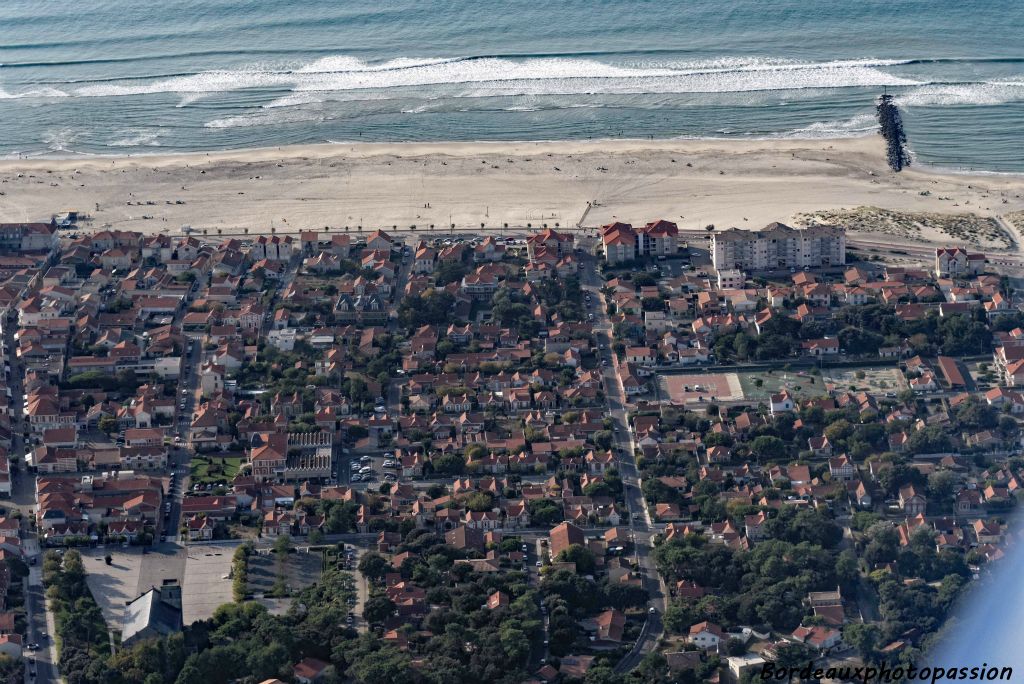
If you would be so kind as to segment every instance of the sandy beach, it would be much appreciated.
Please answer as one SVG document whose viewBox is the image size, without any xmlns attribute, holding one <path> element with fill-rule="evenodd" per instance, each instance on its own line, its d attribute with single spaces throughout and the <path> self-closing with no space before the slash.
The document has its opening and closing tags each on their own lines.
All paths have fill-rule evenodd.
<svg viewBox="0 0 1024 684">
<path fill-rule="evenodd" d="M 895 175 L 884 164 L 882 139 L 871 137 L 832 140 L 695 140 L 522 143 L 338 144 L 157 156 L 16 160 L 0 160 L 0 221 L 41 221 L 60 211 L 76 210 L 93 216 L 86 229 L 117 228 L 178 234 L 183 224 L 216 234 L 332 228 L 441 228 L 453 223 L 460 228 L 524 228 L 528 225 L 595 226 L 617 220 L 636 223 L 662 218 L 677 222 L 682 229 L 701 229 L 705 226 L 759 228 L 772 221 L 791 221 L 800 214 L 874 207 L 889 210 L 996 217 L 1024 211 L 1024 176 L 945 174 L 915 167 Z M 947 241 L 955 238 L 927 225 L 896 239 Z M 864 229 L 878 230 L 876 221 Z"/>
</svg>

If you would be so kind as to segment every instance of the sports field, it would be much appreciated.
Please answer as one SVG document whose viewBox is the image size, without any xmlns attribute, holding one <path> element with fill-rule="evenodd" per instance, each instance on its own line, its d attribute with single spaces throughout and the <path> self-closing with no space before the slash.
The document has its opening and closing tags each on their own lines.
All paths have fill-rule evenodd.
<svg viewBox="0 0 1024 684">
<path fill-rule="evenodd" d="M 736 373 L 719 374 L 667 375 L 659 377 L 661 388 L 674 404 L 695 403 L 721 401 L 733 401 L 743 399 L 743 391 Z"/>
</svg>

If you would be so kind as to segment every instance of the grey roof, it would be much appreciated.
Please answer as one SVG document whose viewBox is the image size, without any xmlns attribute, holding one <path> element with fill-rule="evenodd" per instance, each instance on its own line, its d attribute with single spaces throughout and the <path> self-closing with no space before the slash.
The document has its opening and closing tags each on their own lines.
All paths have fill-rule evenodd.
<svg viewBox="0 0 1024 684">
<path fill-rule="evenodd" d="M 182 622 L 181 610 L 163 600 L 159 589 L 153 588 L 140 596 L 127 605 L 124 614 L 122 633 L 122 643 L 127 643 L 137 636 L 148 637 L 173 633 L 181 630 Z"/>
</svg>

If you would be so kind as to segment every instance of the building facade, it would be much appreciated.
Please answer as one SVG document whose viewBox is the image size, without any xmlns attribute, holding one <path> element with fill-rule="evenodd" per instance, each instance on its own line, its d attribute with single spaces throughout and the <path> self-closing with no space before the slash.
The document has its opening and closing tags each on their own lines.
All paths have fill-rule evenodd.
<svg viewBox="0 0 1024 684">
<path fill-rule="evenodd" d="M 845 228 L 831 226 L 813 226 L 801 229 L 795 229 L 780 223 L 772 223 L 760 231 L 750 231 L 734 228 L 712 235 L 712 258 L 716 270 L 739 269 L 745 271 L 764 271 L 791 268 L 815 268 L 844 265 L 846 244 Z"/>
</svg>

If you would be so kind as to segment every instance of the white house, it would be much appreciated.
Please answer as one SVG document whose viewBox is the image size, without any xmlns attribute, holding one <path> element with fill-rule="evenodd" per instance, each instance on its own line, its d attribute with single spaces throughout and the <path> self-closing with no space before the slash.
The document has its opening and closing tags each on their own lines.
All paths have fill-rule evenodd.
<svg viewBox="0 0 1024 684">
<path fill-rule="evenodd" d="M 794 411 L 794 402 L 792 397 L 786 389 L 780 393 L 770 395 L 770 411 L 772 415 L 783 412 Z"/>
<path fill-rule="evenodd" d="M 702 649 L 706 649 L 717 648 L 721 642 L 727 641 L 728 637 L 721 628 L 717 624 L 706 621 L 691 626 L 689 630 L 688 641 Z"/>
</svg>

